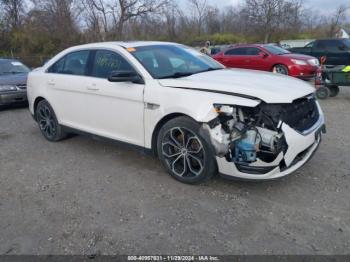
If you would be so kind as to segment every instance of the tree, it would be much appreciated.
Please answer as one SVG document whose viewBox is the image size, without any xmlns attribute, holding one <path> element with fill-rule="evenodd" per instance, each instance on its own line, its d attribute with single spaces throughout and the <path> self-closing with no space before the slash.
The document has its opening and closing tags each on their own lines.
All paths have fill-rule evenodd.
<svg viewBox="0 0 350 262">
<path fill-rule="evenodd" d="M 290 24 L 291 21 L 293 21 L 294 25 L 298 22 L 300 15 L 301 1 L 279 0 L 246 0 L 246 4 L 242 11 L 249 26 L 258 32 L 262 32 L 264 41 L 266 43 L 270 41 L 272 35 L 282 28 Z"/>
<path fill-rule="evenodd" d="M 3 19 L 7 22 L 7 26 L 9 30 L 15 30 L 19 28 L 21 26 L 23 19 L 25 11 L 25 1 L 23 0 L 0 0 L 0 6 L 3 11 Z"/>
<path fill-rule="evenodd" d="M 166 32 L 169 38 L 169 40 L 174 41 L 175 41 L 178 36 L 177 32 L 178 26 L 178 16 L 179 16 L 181 12 L 179 9 L 178 5 L 174 4 L 176 3 L 173 3 L 169 4 L 168 8 L 165 8 L 163 14 L 165 18 L 165 24 Z"/>
<path fill-rule="evenodd" d="M 190 6 L 191 4 L 192 13 L 191 15 L 197 29 L 197 36 L 201 36 L 202 30 L 203 26 L 204 28 L 204 23 L 205 17 L 208 11 L 209 6 L 208 8 L 207 0 L 189 0 Z"/>
<path fill-rule="evenodd" d="M 75 4 L 72 0 L 32 0 L 35 5 L 29 14 L 30 21 L 31 21 L 32 30 L 37 30 L 43 34 L 46 33 L 50 35 L 50 38 L 54 43 L 57 49 L 60 50 L 76 44 L 80 42 L 80 29 L 77 22 L 79 16 L 81 11 Z"/>
<path fill-rule="evenodd" d="M 111 6 L 111 11 L 114 23 L 115 37 L 119 39 L 123 39 L 124 28 L 126 23 L 132 19 L 144 16 L 151 13 L 155 13 L 163 7 L 170 2 L 167 0 L 118 0 L 115 5 Z"/>
<path fill-rule="evenodd" d="M 221 32 L 221 25 L 222 23 L 220 17 L 221 17 L 220 10 L 217 8 L 212 7 L 208 7 L 206 16 L 205 17 L 205 21 L 206 29 L 208 34 L 215 34 Z"/>
<path fill-rule="evenodd" d="M 159 40 L 179 42 L 191 45 L 201 45 L 207 40 L 220 44 L 246 43 L 278 41 L 288 38 L 312 38 L 333 37 L 340 27 L 344 27 L 348 21 L 346 16 L 347 6 L 339 6 L 336 12 L 326 15 L 321 15 L 311 9 L 305 9 L 303 0 L 245 0 L 239 5 L 229 5 L 222 8 L 213 7 L 208 0 L 187 0 L 187 5 L 177 5 L 176 1 L 168 0 L 0 0 L 0 55 L 5 56 L 12 55 L 32 59 L 29 65 L 39 65 L 41 62 L 35 61 L 36 57 L 48 57 L 67 47 L 78 44 L 95 41 L 122 40 Z"/>
<path fill-rule="evenodd" d="M 85 18 L 86 24 L 92 35 L 92 38 L 96 40 L 106 40 L 109 32 L 109 22 L 108 24 L 109 7 L 108 3 L 102 0 L 82 0 L 81 3 L 85 11 Z"/>
<path fill-rule="evenodd" d="M 108 39 L 125 39 L 127 36 L 124 31 L 127 24 L 132 22 L 132 20 L 136 20 L 142 18 L 146 18 L 150 14 L 157 14 L 161 12 L 165 6 L 166 6 L 172 1 L 168 0 L 81 0 L 82 4 L 85 8 L 85 16 L 88 26 L 100 27 L 102 25 L 104 35 L 103 36 L 103 40 Z"/>
<path fill-rule="evenodd" d="M 340 30 L 340 25 L 344 22 L 346 21 L 346 15 L 349 8 L 349 7 L 344 5 L 340 5 L 330 19 L 329 23 L 329 27 L 328 36 L 331 37 L 335 37 L 336 33 Z"/>
</svg>

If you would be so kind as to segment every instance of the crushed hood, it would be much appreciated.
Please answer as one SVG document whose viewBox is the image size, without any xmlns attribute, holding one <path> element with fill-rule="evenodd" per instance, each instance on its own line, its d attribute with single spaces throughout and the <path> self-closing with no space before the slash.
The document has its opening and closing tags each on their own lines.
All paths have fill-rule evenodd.
<svg viewBox="0 0 350 262">
<path fill-rule="evenodd" d="M 222 69 L 224 70 L 219 70 L 201 73 L 186 77 L 174 79 L 160 79 L 159 81 L 161 85 L 168 87 L 173 87 L 191 89 L 202 91 L 215 92 L 236 95 L 240 95 L 248 97 L 255 97 L 267 103 L 290 103 L 297 99 L 308 95 L 315 92 L 314 86 L 308 83 L 298 79 L 282 75 L 259 71 L 240 69 Z"/>
</svg>

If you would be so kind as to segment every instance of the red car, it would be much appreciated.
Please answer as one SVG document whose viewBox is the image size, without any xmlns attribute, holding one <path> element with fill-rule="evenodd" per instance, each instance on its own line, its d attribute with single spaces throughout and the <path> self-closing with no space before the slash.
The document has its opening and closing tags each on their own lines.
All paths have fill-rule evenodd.
<svg viewBox="0 0 350 262">
<path fill-rule="evenodd" d="M 293 54 L 286 50 L 274 45 L 256 45 L 240 45 L 231 47 L 213 56 L 213 58 L 229 68 L 241 68 L 257 70 L 268 71 L 287 75 L 306 80 L 309 80 L 314 78 L 320 66 L 318 59 L 311 56 L 295 54 Z"/>
</svg>

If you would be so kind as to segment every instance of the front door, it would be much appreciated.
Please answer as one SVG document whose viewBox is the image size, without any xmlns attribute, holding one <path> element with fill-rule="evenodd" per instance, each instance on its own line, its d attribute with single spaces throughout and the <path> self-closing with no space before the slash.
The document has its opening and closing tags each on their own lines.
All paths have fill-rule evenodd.
<svg viewBox="0 0 350 262">
<path fill-rule="evenodd" d="M 106 137 L 137 145 L 144 146 L 144 106 L 143 97 L 144 85 L 130 82 L 111 82 L 107 80 L 112 71 L 134 70 L 127 60 L 115 51 L 105 50 L 96 50 L 93 55 L 90 76 L 86 86 L 86 92 L 88 107 L 86 112 L 90 118 L 89 125 L 93 133 Z"/>
<path fill-rule="evenodd" d="M 270 71 L 271 66 L 270 65 L 269 61 L 269 57 L 267 54 L 260 49 L 256 47 L 247 47 L 245 52 L 246 54 L 244 61 L 244 68 L 258 70 L 266 71 Z M 265 53 L 266 55 L 267 56 L 262 55 Z"/>
</svg>

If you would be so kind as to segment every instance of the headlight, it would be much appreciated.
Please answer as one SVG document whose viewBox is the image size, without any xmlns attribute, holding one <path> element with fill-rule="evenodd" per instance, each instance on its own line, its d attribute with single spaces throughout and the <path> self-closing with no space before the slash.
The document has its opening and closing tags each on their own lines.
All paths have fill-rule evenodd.
<svg viewBox="0 0 350 262">
<path fill-rule="evenodd" d="M 222 114 L 231 115 L 233 112 L 234 111 L 233 106 L 228 105 L 214 104 L 215 111 L 220 114 Z"/>
<path fill-rule="evenodd" d="M 319 66 L 320 64 L 318 59 L 311 59 L 307 61 L 309 62 L 308 63 L 314 66 Z"/>
<path fill-rule="evenodd" d="M 307 62 L 302 60 L 295 59 L 291 59 L 292 62 L 297 65 L 307 65 Z"/>
<path fill-rule="evenodd" d="M 16 91 L 17 89 L 17 87 L 13 85 L 0 85 L 0 92 L 3 91 Z"/>
</svg>

